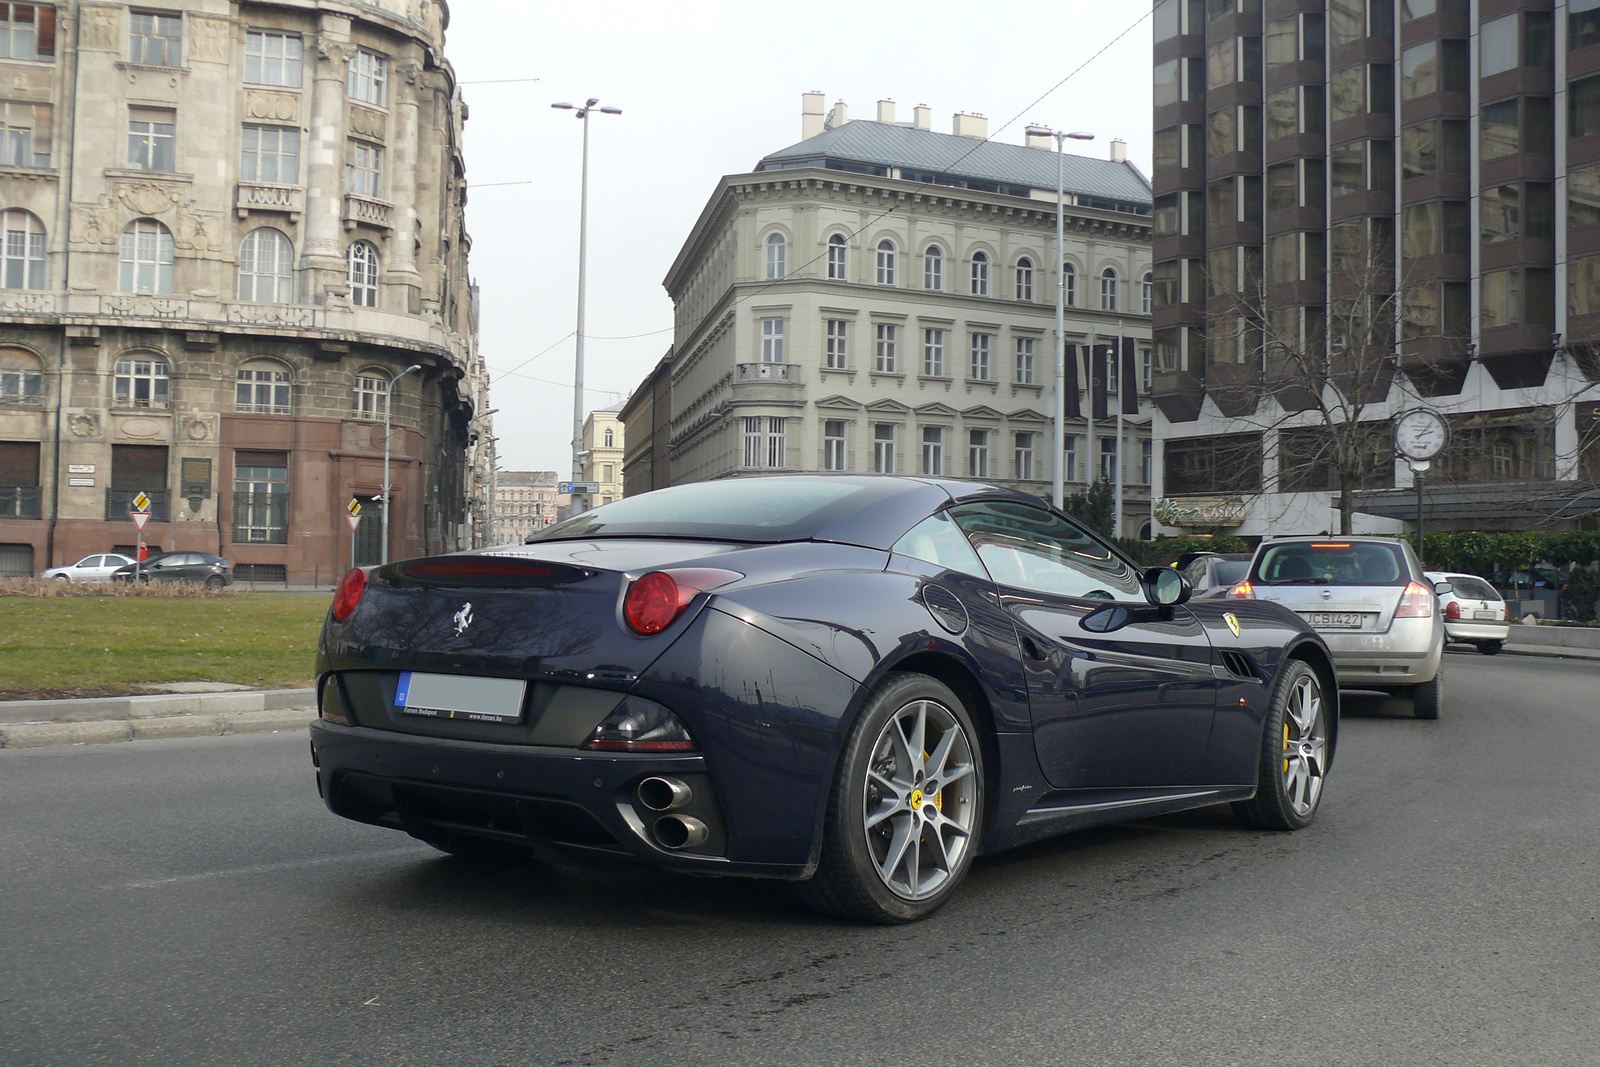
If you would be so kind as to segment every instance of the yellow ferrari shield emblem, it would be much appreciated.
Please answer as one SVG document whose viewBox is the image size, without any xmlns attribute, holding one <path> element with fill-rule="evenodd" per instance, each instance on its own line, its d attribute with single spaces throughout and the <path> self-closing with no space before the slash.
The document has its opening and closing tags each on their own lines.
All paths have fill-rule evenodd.
<svg viewBox="0 0 1600 1067">
<path fill-rule="evenodd" d="M 1225 613 L 1223 618 L 1231 632 L 1236 638 L 1240 636 L 1241 630 L 1239 622 L 1236 616 L 1232 613 Z"/>
</svg>

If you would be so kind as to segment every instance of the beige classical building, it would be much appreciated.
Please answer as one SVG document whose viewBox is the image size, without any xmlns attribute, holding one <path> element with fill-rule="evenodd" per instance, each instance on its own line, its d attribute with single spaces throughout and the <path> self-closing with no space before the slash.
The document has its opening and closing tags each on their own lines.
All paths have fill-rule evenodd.
<svg viewBox="0 0 1600 1067">
<path fill-rule="evenodd" d="M 475 294 L 468 275 L 461 137 L 465 110 L 443 48 L 449 7 L 439 0 L 168 0 L 154 7 L 110 3 L 0 4 L 0 99 L 6 112 L 0 172 L 0 570 L 26 572 L 135 542 L 128 504 L 141 491 L 153 502 L 145 537 L 160 547 L 221 552 L 255 578 L 324 582 L 351 564 L 378 558 L 386 407 L 392 406 L 390 556 L 399 557 L 471 544 L 469 488 L 490 486 L 491 449 L 467 450 L 474 433 L 486 438 L 487 377 L 475 346 Z M 351 497 L 366 502 L 354 540 L 345 519 Z"/>
<path fill-rule="evenodd" d="M 677 483 L 776 470 L 917 473 L 1000 482 L 1048 497 L 1053 471 L 1057 155 L 1049 131 L 1030 127 L 1024 146 L 988 140 L 985 119 L 958 113 L 950 134 L 933 132 L 928 108 L 916 107 L 911 123 L 896 122 L 893 102 L 879 102 L 876 121 L 850 120 L 842 102 L 824 117 L 821 94 L 805 94 L 801 142 L 761 160 L 754 172 L 722 178 L 664 281 L 677 314 L 671 370 L 671 477 Z M 1122 337 L 1134 339 L 1137 382 L 1109 381 L 1111 410 L 1123 388 L 1138 392 L 1138 411 L 1123 426 L 1124 530 L 1137 534 L 1150 520 L 1148 383 L 1151 187 L 1114 140 L 1108 160 L 1065 155 L 1067 341 L 1077 346 Z M 1071 492 L 1098 475 L 1112 480 L 1118 448 L 1113 418 L 1068 423 L 1064 474 Z"/>
<path fill-rule="evenodd" d="M 623 494 L 623 466 L 625 453 L 624 426 L 620 416 L 621 405 L 591 412 L 585 419 L 582 437 L 582 472 L 578 480 L 599 483 L 599 492 L 585 502 L 585 509 L 597 507 L 621 498 Z"/>
<path fill-rule="evenodd" d="M 570 504 L 570 497 L 558 491 L 558 474 L 553 471 L 497 471 L 492 522 L 492 543 L 499 544 L 521 543 L 529 536 L 558 521 Z"/>
</svg>

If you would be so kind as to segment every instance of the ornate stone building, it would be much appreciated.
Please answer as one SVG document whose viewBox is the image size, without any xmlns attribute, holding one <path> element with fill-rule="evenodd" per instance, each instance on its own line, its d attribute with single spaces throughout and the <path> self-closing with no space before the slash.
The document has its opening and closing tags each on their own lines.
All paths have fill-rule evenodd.
<svg viewBox="0 0 1600 1067">
<path fill-rule="evenodd" d="M 556 522 L 569 506 L 570 496 L 558 492 L 558 476 L 556 471 L 498 471 L 497 475 L 492 522 L 492 544 L 519 544 L 529 536 Z"/>
<path fill-rule="evenodd" d="M 142 490 L 154 502 L 145 538 L 162 548 L 220 552 L 259 580 L 327 581 L 352 563 L 377 560 L 387 391 L 394 376 L 418 364 L 393 384 L 391 559 L 471 544 L 469 492 L 494 480 L 468 463 L 492 463 L 492 449 L 468 447 L 489 429 L 472 414 L 487 409 L 487 375 L 476 350 L 475 295 L 468 274 L 462 130 L 466 110 L 443 49 L 449 7 L 441 0 L 265 1 L 167 0 L 158 7 L 82 2 L 0 5 L 0 367 L 0 572 L 23 573 L 135 542 L 128 501 Z M 352 496 L 368 502 L 353 540 L 344 509 Z"/>
<path fill-rule="evenodd" d="M 598 483 L 600 492 L 583 502 L 584 509 L 589 510 L 623 497 L 623 471 L 625 450 L 624 425 L 620 417 L 621 405 L 615 407 L 591 411 L 585 420 L 582 437 L 582 467 L 578 480 Z"/>
</svg>

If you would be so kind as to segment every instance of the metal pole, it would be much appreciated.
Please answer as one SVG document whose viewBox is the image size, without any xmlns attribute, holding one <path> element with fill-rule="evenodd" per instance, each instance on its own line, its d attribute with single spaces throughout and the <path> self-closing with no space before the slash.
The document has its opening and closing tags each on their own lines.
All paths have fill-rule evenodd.
<svg viewBox="0 0 1600 1067">
<path fill-rule="evenodd" d="M 595 101 L 591 100 L 589 105 L 579 111 L 583 126 L 580 201 L 580 229 L 575 356 L 575 372 L 572 447 L 572 480 L 577 481 L 582 477 L 581 464 L 583 412 L 586 273 L 586 239 L 589 112 Z M 582 513 L 579 494 L 572 494 L 573 514 Z"/>
<path fill-rule="evenodd" d="M 380 563 L 387 564 L 389 552 L 389 525 L 391 486 L 390 477 L 390 432 L 393 388 L 398 380 L 408 374 L 421 370 L 421 365 L 412 365 L 390 379 L 386 387 L 386 393 L 384 417 L 384 450 L 382 516 L 382 524 L 380 554 Z M 352 548 L 352 562 L 354 557 Z"/>
<path fill-rule="evenodd" d="M 1121 537 L 1123 521 L 1123 469 L 1124 465 L 1123 446 L 1123 419 L 1121 397 L 1122 390 L 1129 388 L 1122 355 L 1124 342 L 1122 320 L 1119 319 L 1117 345 L 1114 353 L 1119 389 L 1116 404 L 1116 451 L 1114 459 L 1114 511 L 1112 531 L 1114 537 Z"/>
<path fill-rule="evenodd" d="M 1096 433 L 1094 405 L 1094 388 L 1092 375 L 1096 365 L 1094 350 L 1097 344 L 1097 331 L 1091 326 L 1087 340 L 1088 359 L 1087 364 L 1089 388 L 1088 392 L 1089 408 L 1086 419 L 1087 445 L 1086 463 L 1090 469 L 1087 473 L 1086 484 L 1091 486 L 1099 477 L 1099 461 L 1096 451 Z"/>
<path fill-rule="evenodd" d="M 1063 156 L 1064 134 L 1056 133 L 1058 166 L 1056 229 L 1056 264 L 1058 278 L 1055 323 L 1055 379 L 1054 450 L 1052 504 L 1059 509 L 1064 505 L 1065 420 L 1065 350 L 1064 327 L 1065 287 L 1064 254 L 1064 193 Z"/>
<path fill-rule="evenodd" d="M 1425 473 L 1421 470 L 1415 470 L 1415 480 L 1417 496 L 1417 554 L 1419 563 L 1425 563 L 1423 543 L 1424 521 L 1424 501 L 1423 494 Z"/>
</svg>

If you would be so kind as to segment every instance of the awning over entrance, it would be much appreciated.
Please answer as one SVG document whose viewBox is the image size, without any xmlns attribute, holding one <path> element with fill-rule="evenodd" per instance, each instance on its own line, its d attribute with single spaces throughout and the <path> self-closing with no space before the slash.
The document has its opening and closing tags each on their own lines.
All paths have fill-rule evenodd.
<svg viewBox="0 0 1600 1067">
<path fill-rule="evenodd" d="M 1535 522 L 1544 523 L 1572 521 L 1600 515 L 1600 486 L 1590 482 L 1551 481 L 1490 484 L 1478 483 L 1436 485 L 1424 482 L 1425 524 L 1467 524 L 1477 528 L 1491 528 Z M 1355 511 L 1392 519 L 1411 521 L 1416 518 L 1416 489 L 1402 489 L 1357 493 Z"/>
</svg>

